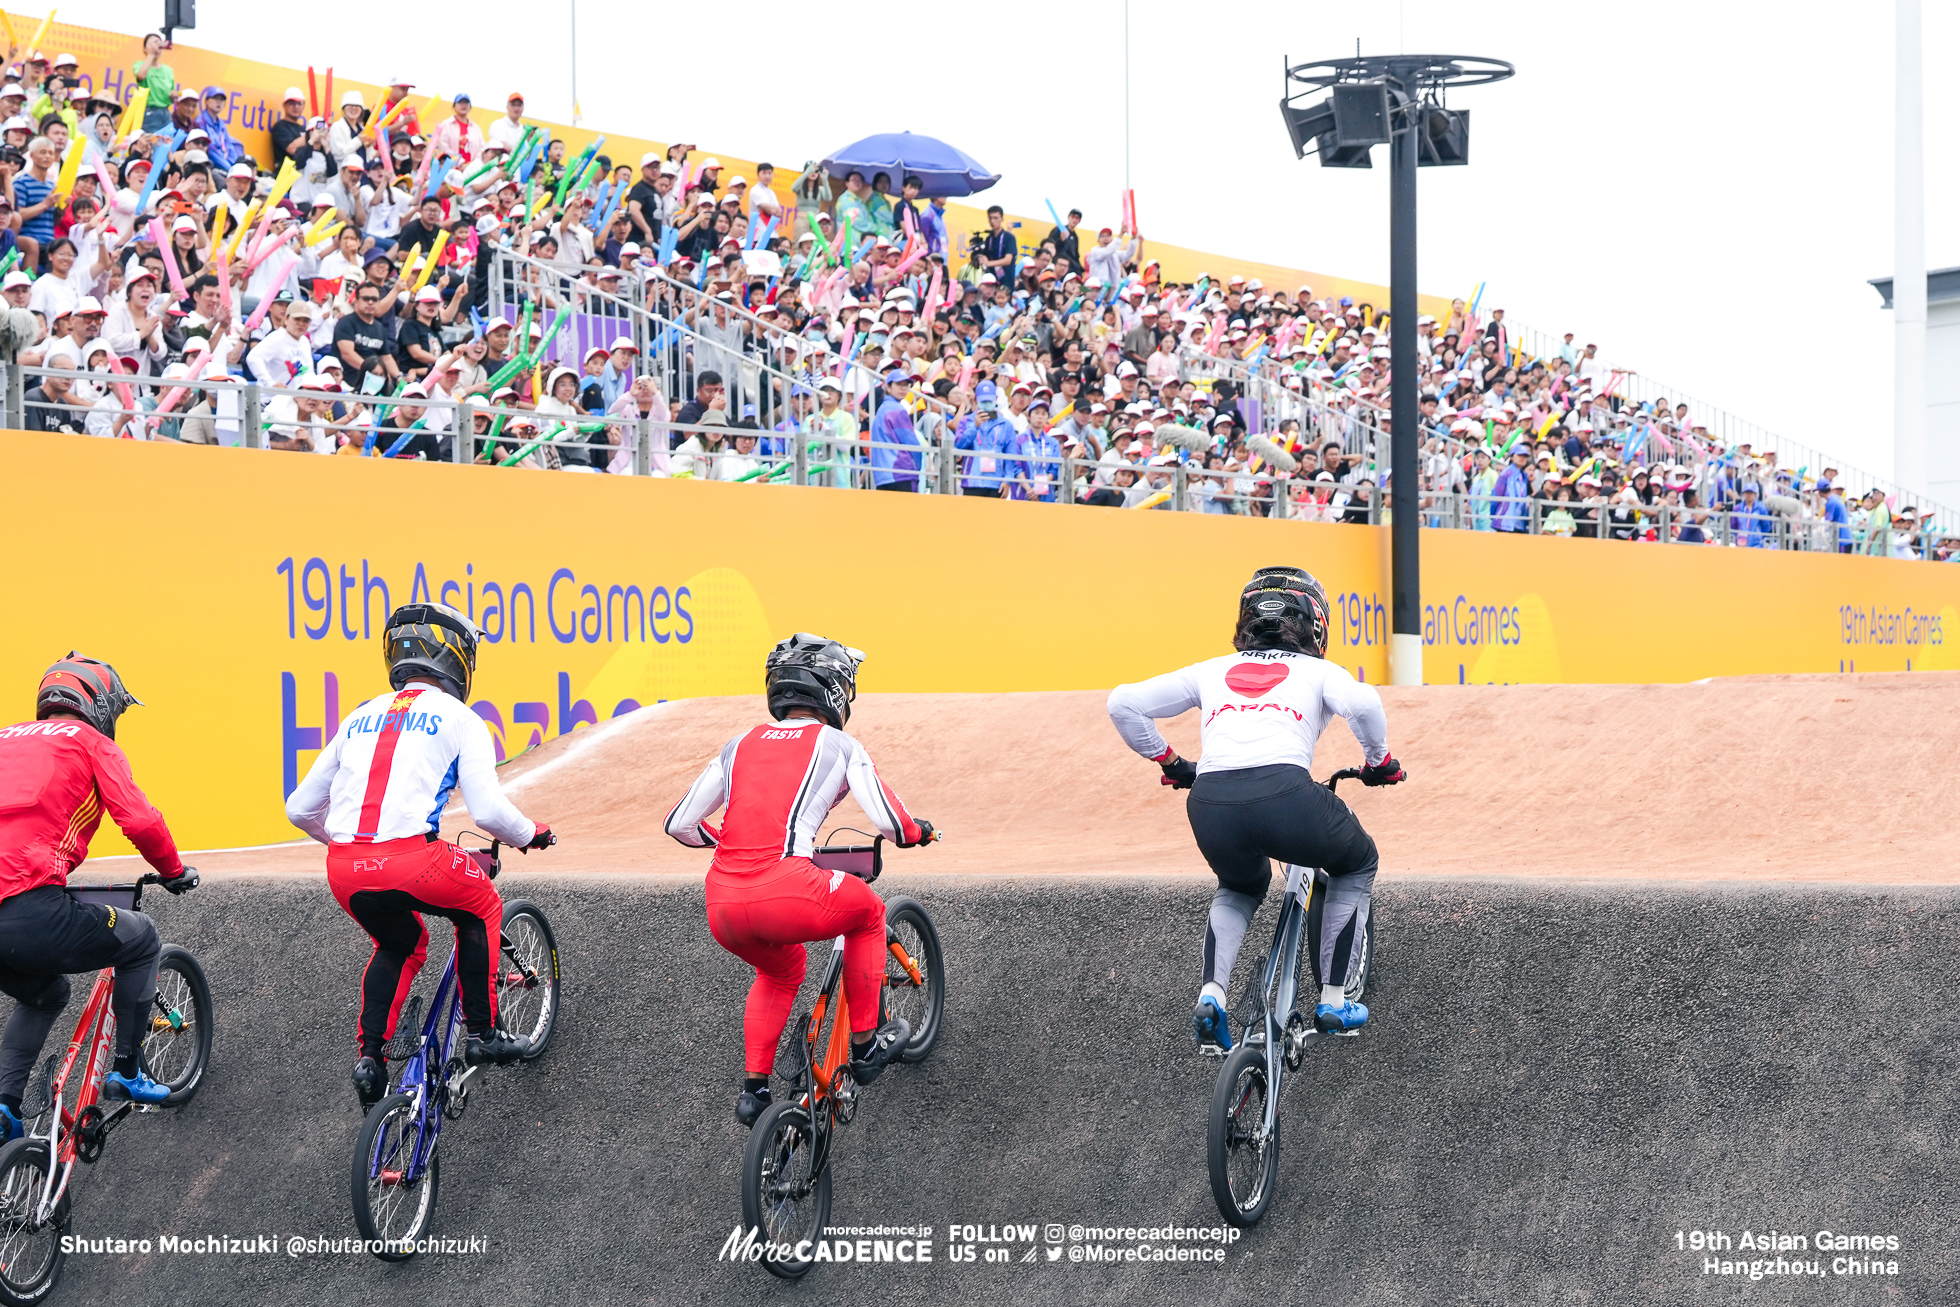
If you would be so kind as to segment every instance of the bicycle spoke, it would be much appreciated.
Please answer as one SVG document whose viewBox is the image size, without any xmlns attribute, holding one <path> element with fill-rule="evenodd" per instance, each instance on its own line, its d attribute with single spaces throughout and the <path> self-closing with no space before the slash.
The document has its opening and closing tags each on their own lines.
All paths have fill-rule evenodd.
<svg viewBox="0 0 1960 1307">
<path fill-rule="evenodd" d="M 141 1049 L 145 1065 L 153 1079 L 166 1084 L 173 1083 L 184 1071 L 195 1054 L 197 1033 L 191 991 L 187 980 L 176 971 L 160 971 L 149 1032 L 144 1036 Z"/>
<path fill-rule="evenodd" d="M 1228 1165 L 1232 1177 L 1231 1186 L 1234 1198 L 1244 1210 L 1257 1204 L 1264 1188 L 1266 1143 L 1264 1124 L 1267 1090 L 1263 1076 L 1248 1067 L 1239 1080 L 1237 1100 L 1231 1115 L 1230 1146 Z"/>
</svg>

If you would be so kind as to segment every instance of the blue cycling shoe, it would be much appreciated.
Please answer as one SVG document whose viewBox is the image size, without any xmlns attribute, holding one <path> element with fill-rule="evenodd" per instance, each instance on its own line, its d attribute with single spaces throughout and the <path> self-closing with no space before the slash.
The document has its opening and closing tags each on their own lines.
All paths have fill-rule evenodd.
<svg viewBox="0 0 1960 1307">
<path fill-rule="evenodd" d="M 167 1100 L 171 1092 L 169 1088 L 154 1081 L 139 1068 L 133 1076 L 127 1077 L 112 1071 L 105 1077 L 104 1096 L 110 1098 L 126 1098 L 138 1103 L 151 1105 L 160 1104 Z"/>
<path fill-rule="evenodd" d="M 1223 1057 L 1233 1047 L 1228 1018 L 1217 999 L 1208 994 L 1200 997 L 1193 1015 L 1193 1027 L 1200 1054 Z"/>
<path fill-rule="evenodd" d="M 21 1137 L 24 1132 L 23 1120 L 13 1110 L 0 1103 L 0 1144 Z"/>
<path fill-rule="evenodd" d="M 1339 1004 L 1322 1003 L 1318 1005 L 1315 1017 L 1315 1027 L 1322 1032 L 1341 1035 L 1356 1035 L 1368 1020 L 1368 1010 L 1365 1005 L 1351 1000 L 1346 1000 Z"/>
</svg>

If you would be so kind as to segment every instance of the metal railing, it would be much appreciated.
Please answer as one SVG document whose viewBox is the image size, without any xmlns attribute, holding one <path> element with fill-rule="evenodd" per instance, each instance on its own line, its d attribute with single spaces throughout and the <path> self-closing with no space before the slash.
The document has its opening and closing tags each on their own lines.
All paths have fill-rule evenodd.
<svg viewBox="0 0 1960 1307">
<path fill-rule="evenodd" d="M 896 478 L 918 492 L 1349 524 L 1378 524 L 1392 520 L 1396 498 L 1364 458 L 1343 459 L 1340 472 L 1304 466 L 1291 475 L 1268 466 L 1204 467 L 1180 457 L 1135 464 L 1078 452 L 1051 434 L 1017 438 L 1014 448 L 980 449 L 971 424 L 929 409 L 914 442 L 886 442 L 861 432 L 840 440 L 820 412 L 772 425 L 682 424 L 633 413 L 554 414 L 467 398 L 375 397 L 223 379 L 176 380 L 18 366 L 8 369 L 4 420 L 11 427 L 237 446 L 672 478 L 869 489 Z M 1708 482 L 1644 499 L 1623 493 L 1554 499 L 1461 487 L 1446 477 L 1420 487 L 1418 510 L 1428 528 L 1798 551 L 1894 554 L 1898 546 L 1926 547 L 1945 533 L 1930 520 L 1869 527 L 1856 516 L 1828 521 L 1817 495 L 1702 505 L 1685 502 L 1708 492 Z M 180 391 L 168 413 L 158 407 Z"/>
<path fill-rule="evenodd" d="M 751 405 L 761 426 L 771 427 L 789 415 L 791 392 L 799 378 L 780 364 L 783 333 L 723 304 L 732 332 L 710 322 L 705 328 L 698 314 L 691 326 L 681 315 L 665 316 L 650 310 L 639 296 L 651 293 L 661 283 L 635 276 L 633 295 L 607 293 L 578 273 L 501 249 L 488 260 L 488 311 L 492 317 L 516 322 L 526 300 L 536 303 L 542 320 L 562 307 L 570 309 L 567 326 L 546 348 L 550 360 L 577 370 L 585 354 L 593 348 L 608 348 L 619 338 L 631 339 L 644 365 L 670 400 L 678 404 L 695 395 L 701 373 L 715 372 L 729 389 L 728 412 L 738 414 Z M 753 323 L 775 334 L 756 337 L 747 324 Z"/>
</svg>

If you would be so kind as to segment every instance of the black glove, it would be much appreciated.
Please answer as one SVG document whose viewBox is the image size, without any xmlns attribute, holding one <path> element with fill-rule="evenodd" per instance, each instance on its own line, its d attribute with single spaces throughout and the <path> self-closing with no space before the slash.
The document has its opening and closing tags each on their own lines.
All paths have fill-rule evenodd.
<svg viewBox="0 0 1960 1307">
<path fill-rule="evenodd" d="M 1397 784 L 1407 779 L 1407 774 L 1402 765 L 1391 755 L 1386 755 L 1380 763 L 1365 766 L 1360 769 L 1360 778 L 1364 785 L 1372 787 Z"/>
<path fill-rule="evenodd" d="M 196 868 L 186 866 L 178 876 L 162 880 L 163 888 L 174 895 L 182 895 L 197 887 L 199 883 L 199 875 Z"/>
<path fill-rule="evenodd" d="M 919 839 L 910 844 L 901 844 L 900 847 L 921 847 L 933 842 L 936 834 L 935 828 L 928 820 L 921 818 L 915 818 L 915 823 L 921 832 Z"/>
<path fill-rule="evenodd" d="M 1190 789 L 1194 782 L 1197 774 L 1196 765 L 1190 759 L 1179 757 L 1173 761 L 1162 765 L 1163 773 L 1161 783 L 1174 789 Z"/>
<path fill-rule="evenodd" d="M 535 829 L 534 835 L 524 847 L 523 851 L 542 850 L 551 846 L 557 842 L 557 838 L 547 825 L 538 824 Z"/>
</svg>

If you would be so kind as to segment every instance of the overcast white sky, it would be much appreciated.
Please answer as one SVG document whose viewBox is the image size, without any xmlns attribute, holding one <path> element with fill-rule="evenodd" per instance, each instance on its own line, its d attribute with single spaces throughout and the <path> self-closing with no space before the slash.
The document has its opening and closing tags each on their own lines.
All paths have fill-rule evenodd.
<svg viewBox="0 0 1960 1307">
<path fill-rule="evenodd" d="M 1131 0 L 1129 23 L 1131 174 L 1144 233 L 1186 246 L 1387 282 L 1387 171 L 1351 172 L 1295 161 L 1278 113 L 1282 60 L 1405 51 L 1487 55 L 1515 63 L 1516 78 L 1452 98 L 1475 112 L 1469 168 L 1422 170 L 1421 287 L 1454 296 L 1488 280 L 1486 302 L 1525 324 L 1595 340 L 1614 361 L 1884 475 L 1891 468 L 1891 320 L 1865 279 L 1892 272 L 1893 7 L 1668 0 L 1610 4 L 1516 0 L 1492 9 L 1436 0 L 1369 0 L 1337 8 L 1238 0 L 1200 4 Z M 1012 211 L 1040 214 L 1044 198 L 1084 208 L 1092 225 L 1112 218 L 1124 176 L 1124 4 L 1103 0 L 982 11 L 963 5 L 856 11 L 786 0 L 740 0 L 722 9 L 589 0 L 578 5 L 578 90 L 588 125 L 793 165 L 874 131 L 911 130 L 944 137 L 1004 176 L 992 194 Z M 572 93 L 570 3 L 468 3 L 443 11 L 402 42 L 349 9 L 338 22 L 318 8 L 250 0 L 202 0 L 189 44 L 376 81 L 400 71 L 431 91 L 469 90 L 486 109 L 520 86 L 534 114 L 567 121 Z M 1939 166 L 1960 148 L 1960 88 L 1944 76 L 1960 39 L 1960 5 L 1926 4 L 1928 267 L 1960 264 L 1960 176 Z M 155 24 L 162 0 L 88 0 L 61 9 L 68 21 L 132 32 Z"/>
</svg>

